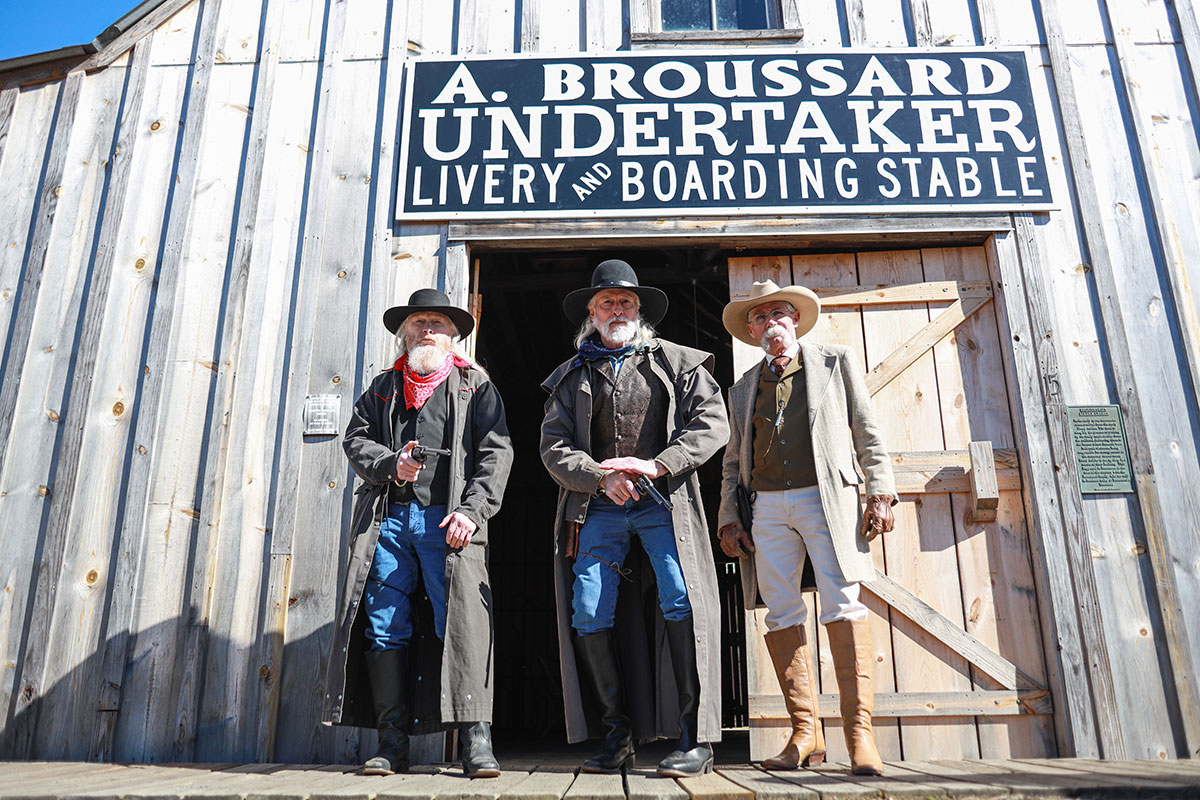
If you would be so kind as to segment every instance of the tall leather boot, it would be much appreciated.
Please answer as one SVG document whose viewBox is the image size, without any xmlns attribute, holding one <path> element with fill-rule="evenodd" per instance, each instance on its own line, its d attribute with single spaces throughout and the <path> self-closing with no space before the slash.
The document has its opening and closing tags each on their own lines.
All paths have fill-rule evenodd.
<svg viewBox="0 0 1200 800">
<path fill-rule="evenodd" d="M 670 777 L 689 777 L 711 772 L 713 767 L 713 751 L 708 744 L 700 743 L 697 736 L 700 687 L 697 665 L 693 619 L 689 616 L 686 620 L 665 622 L 667 636 L 679 699 L 681 736 L 677 748 L 659 763 L 657 770 L 658 774 Z"/>
<path fill-rule="evenodd" d="M 408 648 L 365 653 L 366 665 L 373 699 L 379 740 L 378 750 L 374 756 L 365 762 L 362 772 L 367 775 L 388 775 L 398 772 L 407 772 L 409 765 L 409 733 L 411 728 L 410 713 L 407 700 L 408 684 Z"/>
<path fill-rule="evenodd" d="M 464 774 L 469 778 L 491 778 L 500 776 L 500 767 L 493 751 L 489 723 L 481 721 L 460 728 L 460 745 Z"/>
<path fill-rule="evenodd" d="M 840 694 L 840 703 L 843 729 L 851 761 L 852 773 L 860 775 L 882 775 L 882 763 L 874 743 L 872 721 L 873 699 L 872 675 L 873 671 L 870 621 L 839 620 L 828 624 L 827 628 Z"/>
<path fill-rule="evenodd" d="M 575 651 L 582 681 L 591 687 L 601 709 L 601 720 L 607 729 L 601 753 L 586 760 L 581 771 L 591 773 L 608 773 L 623 772 L 634 766 L 634 752 L 629 715 L 626 711 L 626 699 L 617 655 L 615 638 L 610 630 L 596 633 L 576 636 L 574 640 Z"/>
<path fill-rule="evenodd" d="M 801 766 L 807 767 L 821 764 L 825 756 L 825 743 L 818 713 L 818 699 L 815 680 L 809 663 L 806 630 L 803 626 L 793 626 L 766 633 L 765 638 L 787 709 L 792 729 L 791 736 L 780 753 L 763 761 L 762 766 L 769 770 L 793 770 Z"/>
</svg>

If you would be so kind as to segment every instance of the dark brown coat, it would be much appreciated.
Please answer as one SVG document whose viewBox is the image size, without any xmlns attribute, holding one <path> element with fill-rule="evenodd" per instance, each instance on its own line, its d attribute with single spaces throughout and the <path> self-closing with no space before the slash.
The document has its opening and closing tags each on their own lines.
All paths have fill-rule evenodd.
<svg viewBox="0 0 1200 800">
<path fill-rule="evenodd" d="M 655 457 L 668 468 L 667 483 L 674 510 L 672 515 L 682 569 L 689 593 L 697 641 L 697 666 L 701 687 L 698 733 L 701 742 L 721 740 L 720 607 L 711 543 L 695 470 L 725 445 L 730 431 L 719 386 L 711 373 L 712 355 L 658 339 L 650 343 L 653 372 L 669 391 L 667 448 Z M 560 662 L 568 740 L 575 743 L 589 737 L 571 638 L 572 563 L 565 557 L 568 521 L 582 522 L 602 474 L 590 453 L 592 394 L 588 368 L 574 366 L 574 357 L 558 367 L 542 385 L 550 393 L 542 429 L 541 453 L 544 464 L 560 487 L 555 527 L 554 564 Z M 635 738 L 642 740 L 678 735 L 678 709 L 669 653 L 659 612 L 648 621 L 641 599 L 654 583 L 649 564 L 627 564 L 633 568 L 634 581 L 620 583 L 615 630 L 621 651 Z M 656 644 L 647 655 L 647 640 Z"/>
</svg>

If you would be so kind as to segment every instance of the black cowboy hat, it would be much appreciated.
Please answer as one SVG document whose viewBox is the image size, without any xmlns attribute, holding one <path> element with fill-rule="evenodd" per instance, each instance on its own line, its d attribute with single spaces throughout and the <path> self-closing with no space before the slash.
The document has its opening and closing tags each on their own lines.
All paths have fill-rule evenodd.
<svg viewBox="0 0 1200 800">
<path fill-rule="evenodd" d="M 636 273 L 627 262 L 617 259 L 610 259 L 599 264 L 593 272 L 591 286 L 575 290 L 566 295 L 563 302 L 563 310 L 572 322 L 581 323 L 588 315 L 587 306 L 592 297 L 597 293 L 606 289 L 625 289 L 637 295 L 640 303 L 640 314 L 650 325 L 656 325 L 665 315 L 668 304 L 667 294 L 656 288 L 639 286 Z"/>
<path fill-rule="evenodd" d="M 397 334 L 400 327 L 409 315 L 423 311 L 436 312 L 444 315 L 450 319 L 456 327 L 460 338 L 466 338 L 472 331 L 476 322 L 470 313 L 453 305 L 445 293 L 431 288 L 422 288 L 412 293 L 407 305 L 391 307 L 383 313 L 383 323 L 390 332 Z"/>
</svg>

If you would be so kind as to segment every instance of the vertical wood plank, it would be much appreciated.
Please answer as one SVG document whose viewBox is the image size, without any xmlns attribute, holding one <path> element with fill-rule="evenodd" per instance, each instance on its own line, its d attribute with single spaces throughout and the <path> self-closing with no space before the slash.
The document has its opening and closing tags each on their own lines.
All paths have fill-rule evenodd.
<svg viewBox="0 0 1200 800">
<path fill-rule="evenodd" d="M 18 395 L 33 327 L 38 297 L 45 274 L 46 260 L 62 185 L 66 159 L 84 75 L 72 72 L 61 84 L 58 103 L 49 135 L 50 142 L 32 215 L 31 227 L 21 270 L 20 285 L 12 300 L 14 306 L 7 333 L 0 370 L 5 379 L 0 390 L 0 439 L 5 465 L 0 481 L 6 501 L 0 512 L 30 539 L 39 536 L 40 520 L 50 494 L 50 487 L 30 485 L 33 476 L 20 464 L 12 464 L 14 451 L 19 459 L 24 450 L 12 437 Z M 32 637 L 41 649 L 24 651 L 15 678 L 21 688 L 9 710 L 15 722 L 7 734 L 9 750 L 20 757 L 29 757 L 37 709 L 31 705 L 41 700 L 44 646 L 57 589 L 57 582 L 42 576 L 42 565 L 49 567 L 61 553 L 62 542 L 54 542 L 33 565 L 37 579 L 32 601 L 31 627 L 35 628 Z"/>
<path fill-rule="evenodd" d="M 87 288 L 92 276 L 94 244 L 109 179 L 117 121 L 127 70 L 115 68 L 82 81 L 74 126 L 55 133 L 68 150 L 56 191 L 61 195 L 44 251 L 44 288 L 39 292 L 28 352 L 20 373 L 22 386 L 14 417 L 15 425 L 5 470 L 15 470 L 51 490 L 45 507 L 38 509 L 40 521 L 6 513 L 5 520 L 43 538 L 37 566 L 39 591 L 28 625 L 22 684 L 34 687 L 24 722 L 14 725 L 14 735 L 32 734 L 32 753 L 58 752 L 73 758 L 86 757 L 95 716 L 94 678 L 97 668 L 93 656 L 107 583 L 110 529 L 67 530 L 63 512 L 70 508 L 71 487 L 60 467 L 72 458 L 61 449 L 66 431 L 60 423 L 70 408 L 71 391 L 77 384 L 76 343 L 81 319 L 91 298 Z"/>
<path fill-rule="evenodd" d="M 538 51 L 544 53 L 579 53 L 586 44 L 583 27 L 585 19 L 582 4 L 585 0 L 540 0 L 538 7 L 539 16 L 538 27 L 540 47 Z"/>
<path fill-rule="evenodd" d="M 278 44 L 280 63 L 303 62 L 320 62 L 322 57 L 322 46 L 326 31 L 326 12 L 327 0 L 286 0 Z"/>
<path fill-rule="evenodd" d="M 955 555 L 949 494 L 922 494 L 895 507 L 896 532 L 884 538 L 882 552 L 887 575 L 920 596 L 924 601 L 957 624 L 963 624 L 962 591 Z M 933 352 L 926 353 L 875 395 L 879 424 L 889 451 L 945 449 L 939 398 L 939 379 Z M 950 691 L 970 688 L 965 660 L 904 617 L 892 615 L 896 691 Z M 937 757 L 978 758 L 978 741 L 973 720 L 952 717 L 933 720 L 906 718 L 900 724 L 904 759 L 915 760 Z M 926 307 L 876 306 L 862 309 L 868 369 L 882 360 L 944 308 L 946 304 L 930 304 Z M 915 283 L 924 280 L 921 253 L 915 250 L 859 254 L 859 279 L 862 284 Z"/>
<path fill-rule="evenodd" d="M 625 30 L 623 0 L 584 0 L 586 15 L 587 51 L 591 53 L 604 52 L 614 52 L 622 48 L 628 40 L 627 31 Z"/>
<path fill-rule="evenodd" d="M 784 29 L 803 29 L 803 46 L 818 48 L 822 47 L 835 48 L 843 45 L 839 15 L 840 0 L 783 0 L 781 9 Z"/>
<path fill-rule="evenodd" d="M 929 46 L 970 46 L 976 43 L 969 5 L 972 0 L 910 0 L 913 18 L 919 46 L 923 44 L 923 37 Z"/>
<path fill-rule="evenodd" d="M 4 167 L 4 154 L 13 117 L 13 113 L 19 92 L 18 88 L 12 87 L 0 91 L 0 171 Z"/>
<path fill-rule="evenodd" d="M 188 66 L 192 61 L 195 54 L 196 35 L 199 28 L 199 17 L 203 0 L 197 0 L 184 6 L 155 29 L 151 59 L 152 66 Z"/>
</svg>

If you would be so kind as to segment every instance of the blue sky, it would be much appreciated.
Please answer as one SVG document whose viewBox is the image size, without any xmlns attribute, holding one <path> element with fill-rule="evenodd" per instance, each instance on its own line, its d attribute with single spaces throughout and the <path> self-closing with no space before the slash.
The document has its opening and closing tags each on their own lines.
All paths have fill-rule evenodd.
<svg viewBox="0 0 1200 800">
<path fill-rule="evenodd" d="M 142 0 L 0 0 L 0 60 L 91 42 L 99 33 L 138 5 Z"/>
</svg>

